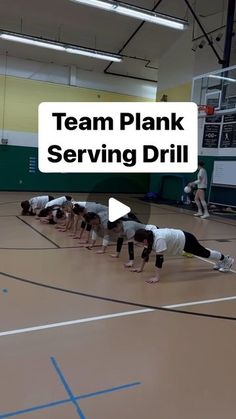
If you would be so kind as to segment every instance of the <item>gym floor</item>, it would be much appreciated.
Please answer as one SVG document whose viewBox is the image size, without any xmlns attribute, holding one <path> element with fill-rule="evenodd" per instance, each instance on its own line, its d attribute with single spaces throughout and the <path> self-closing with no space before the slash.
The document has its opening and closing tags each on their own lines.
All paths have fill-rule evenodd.
<svg viewBox="0 0 236 419">
<path fill-rule="evenodd" d="M 236 410 L 235 387 L 236 366 L 235 359 L 236 331 L 236 265 L 227 273 L 213 271 L 211 262 L 196 257 L 188 258 L 183 256 L 166 258 L 160 283 L 151 285 L 144 281 L 152 274 L 155 260 L 152 256 L 143 273 L 139 274 L 126 271 L 122 264 L 127 260 L 127 246 L 123 248 L 121 257 L 115 260 L 109 256 L 110 251 L 114 251 L 114 243 L 110 246 L 106 255 L 100 255 L 86 249 L 66 233 L 61 233 L 52 226 L 42 224 L 33 217 L 20 217 L 20 201 L 39 194 L 0 192 L 0 317 L 1 373 L 0 418 L 17 417 L 24 419 L 72 419 L 76 418 L 97 419 L 140 419 L 144 417 L 151 419 L 234 419 Z M 163 227 L 179 228 L 194 233 L 204 246 L 221 251 L 236 258 L 236 221 L 213 216 L 205 220 L 193 217 L 192 212 L 168 206 L 151 204 L 150 223 Z M 147 210 L 147 204 L 132 196 L 128 199 L 132 210 L 132 202 L 140 219 Z M 138 247 L 134 249 L 137 260 L 142 248 Z M 73 197 L 82 200 L 86 199 L 85 194 Z M 106 199 L 98 195 L 98 201 Z"/>
</svg>

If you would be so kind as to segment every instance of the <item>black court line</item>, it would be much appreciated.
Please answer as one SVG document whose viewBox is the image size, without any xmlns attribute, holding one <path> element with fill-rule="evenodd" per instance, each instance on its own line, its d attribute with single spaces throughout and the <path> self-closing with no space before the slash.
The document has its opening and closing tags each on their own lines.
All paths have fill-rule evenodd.
<svg viewBox="0 0 236 419">
<path fill-rule="evenodd" d="M 236 240 L 236 238 L 235 237 L 231 238 L 227 238 L 229 237 L 225 238 L 210 238 L 198 239 L 198 240 L 203 242 L 208 241 L 226 242 L 230 242 L 231 241 Z"/>
<path fill-rule="evenodd" d="M 77 246 L 61 246 L 60 249 L 72 249 L 77 248 L 82 249 L 80 248 L 84 249 L 83 248 L 88 250 L 92 250 L 94 248 L 98 248 L 102 247 L 102 244 L 93 245 L 93 247 L 92 248 L 88 248 L 91 246 L 85 244 L 81 244 Z M 114 244 L 108 244 L 107 248 L 108 247 L 113 246 L 116 244 L 112 245 Z"/>
<path fill-rule="evenodd" d="M 161 311 L 174 313 L 179 314 L 190 315 L 199 317 L 203 317 L 216 319 L 229 320 L 236 320 L 236 317 L 218 315 L 202 313 L 188 311 L 184 310 L 180 310 L 162 307 L 163 306 L 155 306 L 138 303 L 106 297 L 101 296 L 62 288 L 40 283 L 30 280 L 12 275 L 5 272 L 0 272 L 0 275 L 25 283 L 57 291 L 75 295 L 81 296 L 98 300 L 103 301 L 107 301 L 141 308 L 145 308 L 152 309 L 157 311 Z"/>
<path fill-rule="evenodd" d="M 55 250 L 74 249 L 86 249 L 91 250 L 93 249 L 88 249 L 88 245 L 86 248 L 86 246 L 81 244 L 82 245 L 74 246 L 64 246 L 52 248 L 52 247 L 35 248 L 31 248 L 17 247 L 18 248 L 10 247 L 0 247 L 0 250 L 31 250 L 37 251 L 36 250 Z M 102 247 L 102 244 L 96 244 L 98 245 L 94 245 L 93 248 L 98 248 Z M 109 247 L 116 246 L 116 244 L 108 244 Z M 128 244 L 123 244 L 123 246 L 126 246 Z"/>
<path fill-rule="evenodd" d="M 40 232 L 35 228 L 24 220 L 22 219 L 18 216 L 15 217 L 17 218 L 32 229 L 33 230 L 39 234 L 41 236 L 47 240 L 51 243 L 58 248 L 60 248 L 60 246 L 56 243 Z"/>
<path fill-rule="evenodd" d="M 211 214 L 208 219 L 207 217 L 207 221 L 209 221 L 222 224 L 230 226 L 236 227 L 236 224 L 231 223 L 224 221 L 216 219 L 213 219 Z M 188 216 L 193 217 L 195 218 L 194 219 L 198 218 L 199 220 L 199 217 L 194 217 L 193 215 L 194 214 L 185 213 L 173 212 L 173 214 L 180 215 L 184 215 Z"/>
<path fill-rule="evenodd" d="M 172 212 L 170 209 L 167 211 L 171 211 L 167 214 L 185 215 L 193 217 L 193 213 L 190 213 L 177 211 L 179 208 L 179 210 L 182 209 L 182 211 L 188 211 L 184 209 L 180 207 L 176 207 L 175 206 L 176 210 L 175 212 L 173 208 Z M 215 219 L 210 218 L 215 216 L 210 214 L 210 217 L 206 220 L 218 223 L 232 226 L 236 227 L 236 224 L 229 223 L 221 220 Z M 155 205 L 157 207 L 161 209 L 163 209 L 163 205 L 169 206 L 171 205 L 165 204 L 161 204 L 153 203 L 152 201 L 151 205 Z M 144 201 L 140 201 L 145 205 L 150 205 L 150 203 Z M 163 215 L 165 214 L 161 214 L 159 215 Z M 189 211 L 191 210 L 187 210 Z"/>
</svg>

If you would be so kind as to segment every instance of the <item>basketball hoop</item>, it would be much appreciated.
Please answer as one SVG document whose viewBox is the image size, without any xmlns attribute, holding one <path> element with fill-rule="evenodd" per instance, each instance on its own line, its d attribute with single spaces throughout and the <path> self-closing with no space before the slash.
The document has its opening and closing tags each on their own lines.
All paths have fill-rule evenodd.
<svg viewBox="0 0 236 419">
<path fill-rule="evenodd" d="M 210 105 L 198 105 L 198 111 L 201 112 L 206 112 L 204 113 L 208 116 L 210 116 L 214 115 L 215 111 L 215 110 L 214 106 Z"/>
</svg>

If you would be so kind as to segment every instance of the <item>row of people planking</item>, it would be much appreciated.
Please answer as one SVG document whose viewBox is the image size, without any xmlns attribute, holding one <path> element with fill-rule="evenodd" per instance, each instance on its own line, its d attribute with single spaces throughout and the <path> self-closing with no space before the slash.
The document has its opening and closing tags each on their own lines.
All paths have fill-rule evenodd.
<svg viewBox="0 0 236 419">
<path fill-rule="evenodd" d="M 96 202 L 80 201 L 74 201 L 71 196 L 66 195 L 58 198 L 48 195 L 34 197 L 26 201 L 21 202 L 22 211 L 21 215 L 32 215 L 39 219 L 43 223 L 56 224 L 56 228 L 64 232 L 69 231 L 74 238 L 82 239 L 87 248 L 92 249 L 95 245 L 98 234 L 102 237 L 102 248 L 95 253 L 105 253 L 111 239 L 115 234 L 116 240 L 116 252 L 110 256 L 118 258 L 122 248 L 125 239 L 127 242 L 129 261 L 124 266 L 134 272 L 142 272 L 151 252 L 155 251 L 155 272 L 153 276 L 146 281 L 149 283 L 155 283 L 159 282 L 164 259 L 164 255 L 180 255 L 185 252 L 189 254 L 212 260 L 215 262 L 213 269 L 223 272 L 229 272 L 235 260 L 230 255 L 225 255 L 218 251 L 206 248 L 200 244 L 197 238 L 191 233 L 177 229 L 167 228 L 160 228 L 154 225 L 145 225 L 131 212 L 124 217 L 113 222 L 108 221 L 108 207 L 102 204 Z M 143 247 L 141 262 L 139 267 L 134 267 L 134 246 L 135 242 L 142 243 Z"/>
</svg>

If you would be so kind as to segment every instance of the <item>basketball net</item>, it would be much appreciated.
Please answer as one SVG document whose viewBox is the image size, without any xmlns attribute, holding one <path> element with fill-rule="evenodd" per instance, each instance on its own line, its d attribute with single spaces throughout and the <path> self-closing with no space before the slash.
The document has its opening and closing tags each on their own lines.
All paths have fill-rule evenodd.
<svg viewBox="0 0 236 419">
<path fill-rule="evenodd" d="M 198 111 L 199 113 L 204 112 L 205 112 L 206 115 L 210 116 L 214 115 L 215 111 L 215 110 L 214 106 L 210 105 L 198 105 Z"/>
</svg>

